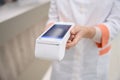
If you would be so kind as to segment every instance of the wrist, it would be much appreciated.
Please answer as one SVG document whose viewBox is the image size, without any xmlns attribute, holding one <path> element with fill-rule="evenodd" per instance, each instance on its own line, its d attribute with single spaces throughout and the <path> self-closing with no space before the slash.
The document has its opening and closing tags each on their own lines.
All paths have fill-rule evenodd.
<svg viewBox="0 0 120 80">
<path fill-rule="evenodd" d="M 87 32 L 85 37 L 88 38 L 92 39 L 95 35 L 96 33 L 96 29 L 93 27 L 87 27 Z"/>
</svg>

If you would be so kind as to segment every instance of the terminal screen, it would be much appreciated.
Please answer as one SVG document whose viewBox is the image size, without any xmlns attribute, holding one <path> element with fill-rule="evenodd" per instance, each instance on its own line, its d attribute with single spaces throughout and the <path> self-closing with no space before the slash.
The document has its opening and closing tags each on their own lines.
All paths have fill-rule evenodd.
<svg viewBox="0 0 120 80">
<path fill-rule="evenodd" d="M 64 25 L 60 24 L 56 24 L 54 25 L 46 32 L 42 35 L 42 38 L 51 38 L 62 39 L 70 28 L 72 26 L 70 25 Z"/>
</svg>

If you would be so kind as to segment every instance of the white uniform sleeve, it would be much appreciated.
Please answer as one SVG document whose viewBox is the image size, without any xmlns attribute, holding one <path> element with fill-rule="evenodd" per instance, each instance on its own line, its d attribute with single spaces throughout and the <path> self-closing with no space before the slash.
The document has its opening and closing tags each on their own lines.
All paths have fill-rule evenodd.
<svg viewBox="0 0 120 80">
<path fill-rule="evenodd" d="M 58 14 L 56 5 L 56 1 L 55 0 L 51 0 L 49 12 L 48 19 L 49 17 L 47 24 L 52 23 L 50 22 L 54 23 L 52 22 L 57 22 L 58 20 Z"/>
<path fill-rule="evenodd" d="M 114 38 L 120 31 L 120 0 L 114 0 L 113 6 L 112 9 L 105 22 L 97 26 L 100 28 L 100 29 L 102 33 L 101 46 L 102 47 L 106 45 L 113 39 L 114 39 Z"/>
<path fill-rule="evenodd" d="M 114 39 L 114 38 L 118 33 L 119 31 L 120 33 L 120 0 L 115 0 L 111 13 L 104 24 L 108 27 L 110 34 L 110 40 Z"/>
<path fill-rule="evenodd" d="M 102 34 L 100 29 L 97 27 L 95 27 L 96 31 L 96 33 L 94 37 L 93 38 L 94 41 L 98 43 L 99 43 L 101 42 L 101 38 Z"/>
</svg>

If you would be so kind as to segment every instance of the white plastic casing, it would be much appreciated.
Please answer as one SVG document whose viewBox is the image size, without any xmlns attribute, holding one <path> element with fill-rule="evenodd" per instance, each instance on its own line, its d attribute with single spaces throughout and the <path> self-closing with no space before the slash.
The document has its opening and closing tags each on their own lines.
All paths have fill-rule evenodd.
<svg viewBox="0 0 120 80">
<path fill-rule="evenodd" d="M 75 23 L 71 23 L 67 22 L 68 23 L 64 22 L 58 22 L 54 24 L 45 31 L 36 39 L 35 52 L 35 57 L 43 59 L 54 60 L 59 60 L 59 61 L 63 59 L 65 54 L 66 43 L 70 36 L 70 30 L 73 28 L 74 24 Z M 49 29 L 50 29 L 55 25 L 64 25 L 62 26 L 63 28 L 67 25 L 72 25 L 70 27 L 66 32 L 64 36 L 65 37 L 60 38 L 62 39 L 57 38 L 53 38 L 51 37 L 47 38 L 45 37 L 44 39 L 43 35 L 49 31 Z M 57 33 L 53 35 L 56 36 L 58 34 L 60 34 L 63 32 L 60 30 L 56 30 L 59 32 L 54 32 L 52 33 Z"/>
</svg>

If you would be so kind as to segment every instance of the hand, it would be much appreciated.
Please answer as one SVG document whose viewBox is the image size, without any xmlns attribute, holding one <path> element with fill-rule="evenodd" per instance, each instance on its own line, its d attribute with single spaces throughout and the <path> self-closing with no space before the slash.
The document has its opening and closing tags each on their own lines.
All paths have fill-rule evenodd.
<svg viewBox="0 0 120 80">
<path fill-rule="evenodd" d="M 55 22 L 50 22 L 50 24 L 49 22 L 43 30 L 43 32 L 53 25 L 54 23 Z"/>
<path fill-rule="evenodd" d="M 68 49 L 76 45 L 80 40 L 80 39 L 85 38 L 91 38 L 89 39 L 93 38 L 96 32 L 95 28 L 93 27 L 77 26 L 76 26 L 71 30 L 70 35 L 70 37 L 68 41 L 67 40 L 66 48 Z"/>
</svg>

